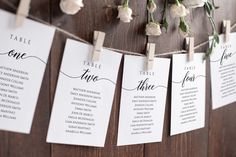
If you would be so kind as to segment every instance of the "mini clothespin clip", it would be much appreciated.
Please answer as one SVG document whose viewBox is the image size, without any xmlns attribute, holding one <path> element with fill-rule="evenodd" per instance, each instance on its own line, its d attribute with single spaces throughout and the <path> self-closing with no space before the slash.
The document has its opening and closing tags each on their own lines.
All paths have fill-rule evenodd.
<svg viewBox="0 0 236 157">
<path fill-rule="evenodd" d="M 146 70 L 151 70 L 153 67 L 154 62 L 155 48 L 155 44 L 153 43 L 148 43 L 147 46 L 147 59 Z"/>
<path fill-rule="evenodd" d="M 194 37 L 186 37 L 186 48 L 188 52 L 188 57 L 189 61 L 193 61 L 194 57 Z"/>
<path fill-rule="evenodd" d="M 30 6 L 30 1 L 32 0 L 20 0 L 20 2 L 17 12 L 15 24 L 17 28 L 18 27 L 22 25 L 25 19 L 28 15 Z"/>
<path fill-rule="evenodd" d="M 231 27 L 231 21 L 229 20 L 223 20 L 223 26 L 225 33 L 225 42 L 228 42 L 230 37 L 230 35 L 231 29 L 230 31 Z"/>
<path fill-rule="evenodd" d="M 102 49 L 105 37 L 105 33 L 103 32 L 98 31 L 94 31 L 94 42 L 93 40 L 94 47 L 92 57 L 92 61 L 99 61 L 101 50 L 102 52 Z"/>
</svg>

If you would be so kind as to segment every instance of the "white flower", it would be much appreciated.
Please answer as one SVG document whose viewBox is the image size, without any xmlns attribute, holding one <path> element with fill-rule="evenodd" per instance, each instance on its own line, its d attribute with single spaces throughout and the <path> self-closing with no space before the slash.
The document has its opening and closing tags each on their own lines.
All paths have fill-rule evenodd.
<svg viewBox="0 0 236 157">
<path fill-rule="evenodd" d="M 175 17 L 183 17 L 187 16 L 188 13 L 189 15 L 189 10 L 185 8 L 186 7 L 182 4 L 173 4 L 170 9 L 171 13 L 172 16 Z"/>
<path fill-rule="evenodd" d="M 83 0 L 61 0 L 60 5 L 61 10 L 65 13 L 68 14 L 73 15 L 77 13 L 84 5 L 82 1 Z"/>
<path fill-rule="evenodd" d="M 149 13 L 153 13 L 156 9 L 157 7 L 155 3 L 155 2 L 152 1 L 148 3 L 147 8 L 147 9 Z"/>
<path fill-rule="evenodd" d="M 122 21 L 126 23 L 129 23 L 132 19 L 132 9 L 128 7 L 124 6 L 118 6 L 118 17 L 116 18 L 118 18 Z"/>
<path fill-rule="evenodd" d="M 153 22 L 149 22 L 146 26 L 146 35 L 151 36 L 160 36 L 162 32 L 161 31 L 160 24 Z"/>
<path fill-rule="evenodd" d="M 182 4 L 183 3 L 187 8 L 192 8 L 203 7 L 206 1 L 207 3 L 207 0 L 183 0 Z"/>
</svg>

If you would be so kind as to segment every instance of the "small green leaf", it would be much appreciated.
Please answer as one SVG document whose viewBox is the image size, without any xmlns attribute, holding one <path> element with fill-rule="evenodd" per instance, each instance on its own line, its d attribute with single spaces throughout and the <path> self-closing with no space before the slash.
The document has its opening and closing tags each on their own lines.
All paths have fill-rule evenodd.
<svg viewBox="0 0 236 157">
<path fill-rule="evenodd" d="M 184 20 L 182 18 L 180 21 L 179 27 L 182 31 L 187 33 L 188 31 L 188 26 Z"/>
<path fill-rule="evenodd" d="M 221 7 L 217 6 L 214 6 L 215 9 L 219 9 Z"/>
<path fill-rule="evenodd" d="M 214 34 L 212 39 L 211 44 L 206 53 L 204 57 L 204 59 L 206 59 L 212 54 L 213 50 L 217 45 L 218 43 L 219 45 L 219 36 L 216 32 L 216 34 Z"/>
<path fill-rule="evenodd" d="M 215 27 L 215 22 L 212 16 L 212 12 L 217 8 L 212 2 L 208 0 L 209 1 L 205 2 L 204 7 L 206 13 L 211 24 L 213 32 L 213 37 L 211 41 L 211 44 L 206 53 L 204 57 L 204 59 L 205 59 L 209 57 L 213 51 L 213 50 L 217 45 L 218 43 L 219 45 L 219 36 L 217 32 L 216 25 Z"/>
<path fill-rule="evenodd" d="M 219 35 L 217 34 L 215 34 L 214 37 L 217 44 L 219 44 Z"/>
</svg>

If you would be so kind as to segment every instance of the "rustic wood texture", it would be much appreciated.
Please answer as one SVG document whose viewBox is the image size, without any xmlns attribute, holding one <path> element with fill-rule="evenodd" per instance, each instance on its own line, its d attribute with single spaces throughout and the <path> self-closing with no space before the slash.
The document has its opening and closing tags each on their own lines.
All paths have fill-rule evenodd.
<svg viewBox="0 0 236 157">
<path fill-rule="evenodd" d="M 31 134 L 27 135 L 15 133 L 0 131 L 0 157 L 27 157 L 25 156 L 34 157 L 50 157 L 51 146 L 45 142 L 50 115 L 50 82 L 49 63 L 47 65 L 41 89 L 38 100 L 34 118 L 31 130 Z M 50 3 L 46 0 L 42 0 L 38 1 L 36 0 L 32 0 L 30 14 L 36 17 L 45 21 L 50 22 Z M 4 1 L 0 1 L 0 8 L 2 8 L 10 11 L 15 12 L 15 10 L 7 5 Z M 20 1 L 17 0 L 13 0 L 11 1 L 7 1 L 17 6 Z"/>
<path fill-rule="evenodd" d="M 50 115 L 57 83 L 58 75 L 67 36 L 61 32 L 56 32 L 40 93 L 32 128 L 30 135 L 25 135 L 3 131 L 0 131 L 0 157 L 101 157 L 236 157 L 236 126 L 235 118 L 236 110 L 235 103 L 214 111 L 211 110 L 211 93 L 209 61 L 207 64 L 206 113 L 205 128 L 196 130 L 191 132 L 170 137 L 170 124 L 171 90 L 170 83 L 168 88 L 163 137 L 163 142 L 159 143 L 144 144 L 118 147 L 116 146 L 118 125 L 123 63 L 120 66 L 118 78 L 109 125 L 105 147 L 103 148 L 50 144 L 46 143 L 46 137 Z M 151 42 L 156 43 L 156 53 L 160 54 L 169 51 L 178 50 L 184 47 L 184 39 L 179 35 L 177 27 L 179 22 L 176 18 L 169 21 L 170 25 L 168 32 L 159 37 L 154 38 L 146 37 L 144 31 L 147 20 L 146 6 L 147 0 L 131 0 L 130 6 L 133 10 L 134 19 L 131 23 L 127 24 L 122 23 L 116 18 L 117 12 L 115 7 L 120 4 L 121 0 L 101 0 L 95 1 L 84 0 L 85 7 L 77 14 L 73 16 L 66 15 L 62 13 L 58 5 L 60 0 L 32 0 L 30 14 L 42 20 L 52 24 L 78 36 L 92 43 L 93 31 L 97 30 L 106 32 L 105 46 L 145 54 L 146 43 Z M 192 29 L 196 44 L 206 41 L 211 33 L 211 27 L 201 7 L 191 12 L 188 21 Z M 221 30 L 221 23 L 223 19 L 230 19 L 232 23 L 236 22 L 236 0 L 230 0 L 224 1 L 218 0 L 214 0 L 215 4 L 221 7 L 214 14 L 218 29 Z M 19 2 L 18 0 L 0 0 L 0 8 L 13 12 L 16 10 L 5 2 L 13 4 L 16 8 Z M 160 21 L 162 10 L 161 10 L 164 0 L 157 1 L 159 7 L 158 11 L 155 15 L 155 20 Z M 208 46 L 204 46 L 197 50 L 199 52 L 204 52 Z"/>
</svg>

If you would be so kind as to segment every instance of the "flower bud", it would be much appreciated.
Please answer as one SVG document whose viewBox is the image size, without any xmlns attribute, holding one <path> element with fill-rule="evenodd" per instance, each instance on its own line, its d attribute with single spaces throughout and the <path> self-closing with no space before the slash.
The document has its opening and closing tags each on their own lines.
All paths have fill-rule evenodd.
<svg viewBox="0 0 236 157">
<path fill-rule="evenodd" d="M 65 13 L 68 14 L 73 15 L 75 14 L 84 6 L 82 0 L 61 0 L 60 5 L 61 10 Z"/>
<path fill-rule="evenodd" d="M 122 21 L 126 23 L 129 23 L 132 19 L 132 9 L 126 6 L 118 6 L 118 17 L 116 18 L 118 18 Z"/>
<path fill-rule="evenodd" d="M 151 22 L 149 22 L 146 26 L 146 35 L 151 36 L 160 36 L 162 33 L 161 28 L 159 23 Z"/>
<path fill-rule="evenodd" d="M 189 10 L 185 8 L 186 7 L 182 4 L 173 4 L 170 9 L 171 15 L 174 17 L 183 17 L 187 16 L 188 13 L 189 15 Z"/>
<path fill-rule="evenodd" d="M 149 1 L 147 7 L 148 12 L 151 13 L 155 12 L 155 11 L 157 7 L 154 1 Z"/>
</svg>

